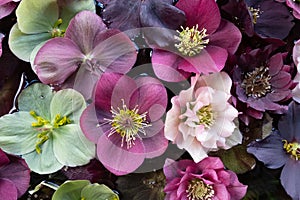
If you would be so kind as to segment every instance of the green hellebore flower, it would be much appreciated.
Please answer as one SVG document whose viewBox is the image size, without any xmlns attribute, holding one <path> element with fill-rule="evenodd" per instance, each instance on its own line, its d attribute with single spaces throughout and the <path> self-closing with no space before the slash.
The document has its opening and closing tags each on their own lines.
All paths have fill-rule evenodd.
<svg viewBox="0 0 300 200">
<path fill-rule="evenodd" d="M 96 183 L 92 184 L 87 180 L 77 180 L 73 181 L 67 181 L 60 186 L 53 195 L 52 200 L 83 200 L 119 200 L 119 199 L 118 195 L 114 193 L 111 189 L 106 186 L 105 185 Z"/>
<path fill-rule="evenodd" d="M 36 83 L 23 90 L 18 99 L 18 105 L 19 111 L 12 114 L 8 114 L 0 117 L 0 147 L 7 153 L 18 155 L 22 155 L 31 170 L 37 173 L 43 174 L 47 174 L 55 172 L 65 166 L 78 166 L 86 164 L 95 156 L 95 145 L 85 138 L 81 130 L 79 123 L 79 119 L 82 112 L 86 107 L 85 101 L 82 95 L 73 89 L 64 89 L 54 93 L 49 86 L 44 84 Z"/>
</svg>

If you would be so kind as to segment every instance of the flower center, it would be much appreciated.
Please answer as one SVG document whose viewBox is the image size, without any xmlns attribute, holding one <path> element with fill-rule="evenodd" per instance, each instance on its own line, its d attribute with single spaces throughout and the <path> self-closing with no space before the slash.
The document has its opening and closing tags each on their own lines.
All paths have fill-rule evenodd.
<svg viewBox="0 0 300 200">
<path fill-rule="evenodd" d="M 175 45 L 175 46 L 182 55 L 191 57 L 196 55 L 200 53 L 202 49 L 204 49 L 209 42 L 209 39 L 204 39 L 208 36 L 206 33 L 207 30 L 204 27 L 200 32 L 198 29 L 198 25 L 191 27 L 191 29 L 187 26 L 185 30 L 182 26 L 182 30 L 181 32 L 177 30 L 179 34 L 179 36 L 175 36 L 174 38 L 180 43 L 176 44 Z"/>
<path fill-rule="evenodd" d="M 195 179 L 194 179 L 189 183 L 188 188 L 186 191 L 187 192 L 187 196 L 188 200 L 211 200 L 211 199 L 214 195 L 214 191 L 212 186 L 203 182 L 203 181 L 197 178 Z"/>
<path fill-rule="evenodd" d="M 296 142 L 290 143 L 287 142 L 287 140 L 282 140 L 283 142 L 283 149 L 289 154 L 297 160 L 299 160 L 300 158 L 300 144 Z"/>
<path fill-rule="evenodd" d="M 124 141 L 124 139 L 127 144 L 127 149 L 131 148 L 135 143 L 136 137 L 140 138 L 139 133 L 146 135 L 145 128 L 152 126 L 146 120 L 146 116 L 147 112 L 140 114 L 139 115 L 137 106 L 135 106 L 133 110 L 128 109 L 124 102 L 123 98 L 122 101 L 123 105 L 121 109 L 118 106 L 117 110 L 112 107 L 111 110 L 112 115 L 112 119 L 104 119 L 107 121 L 111 124 L 111 129 L 109 134 L 108 137 L 114 134 L 114 133 L 118 133 L 122 138 L 121 145 L 121 147 L 123 147 Z"/>
<path fill-rule="evenodd" d="M 196 113 L 197 116 L 199 120 L 200 121 L 196 124 L 203 125 L 204 125 L 206 129 L 207 128 L 211 127 L 211 126 L 214 122 L 213 114 L 212 109 L 212 107 L 209 103 L 209 105 L 201 107 Z"/>
<path fill-rule="evenodd" d="M 104 73 L 105 69 L 106 70 L 104 66 L 100 65 L 99 61 L 98 61 L 90 56 L 91 55 L 86 55 L 83 61 L 83 62 L 85 65 L 85 67 L 90 73 L 98 76 Z"/>
<path fill-rule="evenodd" d="M 65 33 L 65 30 L 59 29 L 59 27 L 62 23 L 62 19 L 58 19 L 55 23 L 52 30 L 51 31 L 51 36 L 52 38 L 59 37 L 63 37 Z"/>
<path fill-rule="evenodd" d="M 257 68 L 251 72 L 246 73 L 244 77 L 244 79 L 241 85 L 245 90 L 245 92 L 248 97 L 259 98 L 264 96 L 268 93 L 272 91 L 270 82 L 271 77 L 269 74 L 269 68 L 267 67 L 262 66 Z"/>
<path fill-rule="evenodd" d="M 71 120 L 67 117 L 65 116 L 63 117 L 59 114 L 56 115 L 52 124 L 47 120 L 42 117 L 37 115 L 35 112 L 36 111 L 30 111 L 30 115 L 36 119 L 37 121 L 32 123 L 31 125 L 32 127 L 36 127 L 36 130 L 40 131 L 37 135 L 37 141 L 35 145 L 35 149 L 38 154 L 42 153 L 41 152 L 41 145 L 46 142 L 49 138 L 50 137 L 49 135 L 53 128 L 58 128 L 61 126 L 66 125 L 71 123 Z"/>
<path fill-rule="evenodd" d="M 261 13 L 262 13 L 259 8 L 248 7 L 248 10 L 251 12 L 252 16 L 252 20 L 253 24 L 256 24 L 257 23 L 257 19 L 259 18 Z"/>
</svg>

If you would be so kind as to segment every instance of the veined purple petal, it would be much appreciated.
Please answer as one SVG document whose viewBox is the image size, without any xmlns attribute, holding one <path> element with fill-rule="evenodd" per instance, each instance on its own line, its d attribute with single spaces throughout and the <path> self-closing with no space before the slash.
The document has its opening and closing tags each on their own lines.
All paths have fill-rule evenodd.
<svg viewBox="0 0 300 200">
<path fill-rule="evenodd" d="M 207 74 L 211 72 L 217 72 L 221 71 L 224 67 L 228 54 L 226 50 L 220 47 L 214 46 L 207 46 L 206 48 L 202 50 L 199 54 L 193 57 L 187 57 L 180 62 L 178 66 L 180 66 L 177 68 L 188 72 L 201 73 Z"/>
<path fill-rule="evenodd" d="M 208 36 L 209 40 L 209 45 L 218 46 L 223 48 L 227 50 L 229 54 L 234 54 L 238 48 L 242 38 L 241 32 L 239 30 L 235 25 L 230 22 L 226 20 L 221 20 L 220 26 L 218 28 L 216 32 Z"/>
<path fill-rule="evenodd" d="M 6 199 L 7 200 L 17 200 L 18 196 L 17 189 L 14 183 L 11 181 L 7 179 L 4 179 L 0 178 L 0 195 L 1 197 L 5 197 Z"/>
<path fill-rule="evenodd" d="M 115 108 L 113 109 L 122 108 L 122 99 L 124 100 L 124 104 L 128 106 L 130 102 L 134 102 L 131 104 L 136 104 L 135 95 L 133 94 L 137 87 L 135 81 L 132 79 L 124 75 L 115 73 L 104 73 L 100 78 L 97 84 L 95 92 L 95 103 L 96 109 L 98 109 L 106 112 L 110 112 L 111 108 L 111 106 Z"/>
<path fill-rule="evenodd" d="M 124 147 L 120 147 L 121 141 L 121 136 L 116 133 L 108 138 L 105 134 L 100 137 L 97 146 L 97 155 L 101 163 L 110 171 L 116 175 L 124 175 L 132 172 L 138 168 L 143 162 L 145 157 L 144 151 L 145 151 L 143 144 L 137 139 L 134 146 L 128 150 L 126 147 L 126 143 L 124 140 Z"/>
<path fill-rule="evenodd" d="M 292 159 L 289 159 L 283 169 L 280 177 L 281 183 L 288 194 L 294 199 L 300 199 L 300 190 L 299 192 L 300 184 L 300 178 L 299 180 L 300 174 L 300 162 Z"/>
<path fill-rule="evenodd" d="M 17 5 L 16 3 L 11 1 L 12 0 L 7 0 L 9 1 L 4 1 L 0 3 L 0 19 L 4 18 L 5 17 L 11 13 L 12 13 L 12 12 L 15 8 Z"/>
<path fill-rule="evenodd" d="M 92 51 L 92 50 L 95 46 L 96 45 L 94 41 L 99 32 L 106 30 L 106 26 L 98 15 L 90 11 L 83 11 L 79 13 L 70 21 L 70 22 L 66 31 L 65 36 L 65 37 L 70 39 L 75 42 L 82 52 L 86 55 Z"/>
<path fill-rule="evenodd" d="M 145 147 L 145 154 L 146 158 L 153 158 L 162 155 L 166 150 L 168 146 L 168 140 L 164 137 L 163 128 L 162 128 L 160 132 L 159 132 L 153 136 L 148 138 L 143 138 L 143 143 Z"/>
<path fill-rule="evenodd" d="M 168 100 L 167 93 L 165 88 L 157 79 L 150 77 L 143 77 L 136 79 L 136 81 L 139 93 L 137 104 L 139 109 L 139 113 L 142 113 L 147 112 L 147 117 L 148 117 L 150 121 L 155 121 L 161 118 L 161 117 L 165 112 L 167 105 Z"/>
<path fill-rule="evenodd" d="M 289 158 L 289 155 L 284 151 L 283 146 L 283 141 L 282 143 L 283 138 L 277 133 L 279 132 L 273 132 L 273 133 L 264 139 L 260 141 L 256 142 L 252 142 L 247 148 L 247 152 L 252 154 L 259 160 L 263 162 L 266 166 L 267 167 L 273 169 L 279 168 L 285 164 Z"/>
<path fill-rule="evenodd" d="M 137 53 L 134 45 L 127 35 L 117 30 L 109 29 L 111 30 L 106 30 L 99 33 L 95 39 L 95 47 L 92 51 L 89 56 L 97 61 L 103 67 L 105 72 L 126 73 L 130 70 L 136 61 Z"/>
<path fill-rule="evenodd" d="M 204 28 L 206 29 L 208 34 L 210 34 L 216 31 L 216 30 L 219 26 L 221 19 L 220 12 L 217 3 L 213 0 L 181 0 L 176 4 L 176 8 L 177 7 L 183 11 L 184 11 L 187 19 L 186 26 L 190 28 L 198 24 L 200 31 L 203 27 Z"/>
<path fill-rule="evenodd" d="M 65 38 L 53 38 L 44 44 L 39 51 L 35 57 L 34 66 L 39 78 L 43 83 L 48 84 L 61 84 L 76 70 L 83 59 L 83 55 L 78 47 L 72 40 Z"/>
<path fill-rule="evenodd" d="M 282 54 L 280 53 L 278 53 L 274 55 L 269 59 L 269 75 L 272 76 L 273 76 L 279 73 L 282 68 L 283 64 Z"/>
<path fill-rule="evenodd" d="M 181 61 L 184 58 L 182 58 L 178 55 L 174 53 L 166 51 L 154 49 L 152 57 L 152 63 L 154 72 L 158 78 L 165 81 L 174 82 L 179 82 L 185 80 L 187 76 L 188 78 L 189 73 L 183 72 L 182 70 L 178 70 L 178 65 Z"/>
</svg>

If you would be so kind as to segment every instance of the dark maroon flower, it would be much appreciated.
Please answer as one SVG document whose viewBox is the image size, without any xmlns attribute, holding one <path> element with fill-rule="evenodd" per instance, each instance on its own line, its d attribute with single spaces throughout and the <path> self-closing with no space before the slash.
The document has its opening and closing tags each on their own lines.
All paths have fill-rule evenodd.
<svg viewBox="0 0 300 200">
<path fill-rule="evenodd" d="M 272 46 L 268 45 L 263 49 L 256 49 L 248 51 L 241 55 L 236 66 L 235 66 L 233 74 L 233 79 L 235 86 L 235 91 L 237 99 L 253 111 L 246 113 L 255 118 L 262 118 L 262 113 L 266 111 L 270 111 L 274 113 L 281 114 L 287 110 L 287 106 L 282 105 L 283 102 L 291 98 L 292 93 L 291 92 L 292 83 L 290 71 L 290 66 L 283 63 L 284 58 L 286 57 L 286 53 L 279 53 L 272 55 Z"/>
<path fill-rule="evenodd" d="M 153 67 L 155 74 L 162 80 L 174 82 L 184 80 L 187 75 L 191 73 L 202 73 L 207 74 L 211 72 L 219 72 L 224 67 L 228 54 L 234 54 L 241 40 L 241 32 L 232 23 L 225 20 L 221 20 L 221 18 L 218 6 L 214 0 L 181 0 L 175 5 L 185 13 L 187 20 L 185 25 L 181 29 L 174 33 L 174 44 L 167 49 L 154 48 L 152 59 Z"/>
<path fill-rule="evenodd" d="M 264 163 L 268 168 L 275 169 L 284 166 L 281 173 L 280 177 L 281 183 L 285 189 L 288 194 L 294 199 L 300 199 L 300 190 L 299 192 L 300 184 L 300 131 L 300 105 L 295 102 L 291 102 L 287 113 L 283 115 L 278 124 L 278 130 L 274 130 L 270 135 L 262 140 L 255 142 L 253 142 L 248 146 L 247 151 L 252 154 L 254 154 L 256 158 Z"/>
<path fill-rule="evenodd" d="M 0 197 L 3 198 L 5 197 L 5 200 L 16 200 L 20 197 L 25 193 L 29 186 L 30 178 L 30 171 L 27 165 L 24 160 L 18 157 L 6 154 L 0 149 Z"/>
<path fill-rule="evenodd" d="M 231 20 L 239 27 L 241 31 L 245 33 L 249 36 L 253 36 L 254 31 L 261 37 L 268 37 L 282 39 L 286 38 L 294 24 L 293 22 L 293 18 L 286 6 L 273 0 L 229 0 L 226 5 L 222 6 L 222 10 L 223 10 L 230 16 Z"/>
</svg>

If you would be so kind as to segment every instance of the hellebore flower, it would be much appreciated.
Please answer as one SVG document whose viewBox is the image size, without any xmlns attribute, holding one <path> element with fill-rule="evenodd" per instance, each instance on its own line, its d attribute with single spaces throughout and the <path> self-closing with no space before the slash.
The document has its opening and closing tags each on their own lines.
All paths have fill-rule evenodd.
<svg viewBox="0 0 300 200">
<path fill-rule="evenodd" d="M 17 2 L 21 1 L 19 0 L 0 0 L 0 19 L 1 19 L 9 15 L 14 10 L 17 5 L 16 1 Z"/>
<path fill-rule="evenodd" d="M 238 25 L 241 30 L 251 37 L 255 30 L 255 33 L 264 38 L 267 37 L 282 39 L 286 38 L 294 25 L 292 16 L 286 6 L 280 3 L 270 0 L 229 0 L 229 2 L 223 6 L 222 5 L 222 10 L 231 15 L 232 20 Z"/>
<path fill-rule="evenodd" d="M 87 164 L 95 155 L 95 145 L 85 138 L 79 126 L 79 118 L 86 105 L 83 96 L 74 90 L 70 89 L 62 90 L 54 93 L 49 86 L 38 83 L 36 83 L 23 90 L 18 99 L 18 105 L 19 111 L 12 114 L 3 115 L 0 119 L 0 146 L 5 152 L 17 155 L 22 155 L 31 170 L 40 174 L 46 174 L 55 172 L 64 166 L 77 166 Z"/>
<path fill-rule="evenodd" d="M 246 52 L 240 56 L 238 63 L 234 68 L 233 79 L 235 87 L 236 97 L 238 100 L 246 104 L 249 109 L 253 109 L 253 112 L 244 112 L 243 115 L 248 114 L 257 119 L 263 118 L 263 112 L 270 111 L 274 113 L 281 114 L 287 110 L 287 106 L 281 105 L 281 103 L 291 98 L 292 94 L 291 88 L 293 84 L 292 83 L 290 71 L 291 66 L 283 64 L 283 60 L 286 56 L 286 53 L 278 53 L 271 56 L 272 50 L 272 46 L 270 45 L 262 49 L 256 49 Z"/>
<path fill-rule="evenodd" d="M 221 160 L 217 157 L 208 157 L 197 164 L 190 160 L 180 160 L 176 162 L 170 159 L 167 159 L 163 170 L 166 177 L 167 183 L 164 189 L 166 193 L 166 200 L 173 200 L 177 199 L 186 200 L 210 200 L 240 200 L 246 193 L 247 187 L 239 182 L 237 175 L 233 172 L 229 170 L 225 170 L 224 166 Z"/>
<path fill-rule="evenodd" d="M 6 200 L 16 200 L 24 194 L 27 190 L 29 186 L 30 178 L 30 171 L 27 165 L 24 160 L 19 157 L 14 156 L 6 154 L 0 149 L 0 195 L 1 197 L 5 197 Z"/>
<path fill-rule="evenodd" d="M 108 170 L 117 175 L 122 175 L 130 173 L 137 169 L 143 162 L 145 158 L 151 158 L 159 156 L 167 149 L 168 142 L 164 137 L 163 130 L 164 124 L 161 118 L 165 111 L 167 104 L 167 95 L 165 87 L 156 79 L 149 77 L 141 77 L 132 79 L 124 75 L 113 73 L 104 73 L 100 78 L 96 86 L 94 103 L 88 106 L 82 115 L 80 121 L 81 127 L 86 137 L 97 145 L 97 155 L 100 161 Z"/>
<path fill-rule="evenodd" d="M 285 189 L 288 194 L 294 199 L 300 199 L 300 190 L 299 192 L 300 182 L 299 178 L 300 174 L 300 136 L 299 132 L 300 124 L 300 105 L 294 101 L 289 104 L 289 108 L 286 114 L 281 117 L 278 123 L 278 130 L 273 131 L 270 135 L 262 140 L 255 142 L 253 142 L 248 146 L 247 151 L 255 156 L 259 160 L 263 162 L 268 168 L 274 169 L 278 168 L 283 167 L 280 177 L 281 183 Z"/>
<path fill-rule="evenodd" d="M 54 38 L 45 43 L 38 52 L 34 61 L 34 68 L 40 80 L 46 84 L 63 84 L 67 87 L 71 87 L 82 93 L 85 98 L 87 99 L 91 98 L 94 87 L 101 74 L 105 71 L 109 72 L 126 73 L 131 69 L 135 62 L 137 54 L 134 45 L 126 35 L 117 30 L 108 30 L 99 16 L 89 11 L 82 11 L 75 16 L 71 21 L 65 33 L 65 37 Z"/>
<path fill-rule="evenodd" d="M 192 78 L 192 86 L 187 90 L 183 90 L 176 96 L 171 99 L 172 104 L 172 108 L 167 112 L 165 124 L 165 137 L 177 144 L 178 148 L 187 150 L 195 162 L 198 162 L 207 157 L 207 152 L 221 148 L 223 149 L 227 149 L 238 143 L 229 145 L 228 145 L 227 141 L 231 137 L 236 137 L 240 138 L 237 142 L 241 142 L 240 132 L 234 132 L 236 127 L 233 121 L 238 115 L 238 113 L 236 109 L 227 102 L 231 96 L 230 91 L 232 83 L 230 77 L 224 72 L 223 72 L 213 74 L 200 76 Z"/>
<path fill-rule="evenodd" d="M 12 28 L 10 32 L 9 39 L 9 45 L 12 52 L 20 59 L 28 62 L 34 58 L 37 50 L 44 42 L 52 38 L 57 37 L 62 37 L 68 25 L 70 20 L 75 16 L 75 14 L 83 10 L 89 10 L 95 12 L 95 6 L 93 0 L 45 0 L 41 1 L 33 0 L 22 0 L 16 10 L 17 22 Z"/>
<path fill-rule="evenodd" d="M 77 199 L 86 200 L 119 200 L 119 199 L 118 195 L 113 192 L 110 188 L 105 185 L 96 183 L 92 184 L 87 180 L 76 180 L 74 181 L 67 181 L 64 183 L 59 187 L 58 188 L 53 195 L 52 200 L 79 200 Z"/>
<path fill-rule="evenodd" d="M 218 72 L 222 70 L 227 59 L 228 54 L 234 54 L 241 40 L 241 32 L 232 23 L 225 20 L 221 20 L 221 18 L 218 6 L 214 0 L 180 0 L 175 6 L 184 11 L 187 19 L 186 23 L 181 29 L 174 33 L 174 45 L 168 49 L 164 49 L 154 48 L 152 58 L 153 68 L 156 75 L 162 80 L 174 82 L 184 80 L 187 74 L 192 73 L 207 74 L 210 72 Z M 185 74 L 181 75 L 182 70 Z"/>
</svg>

